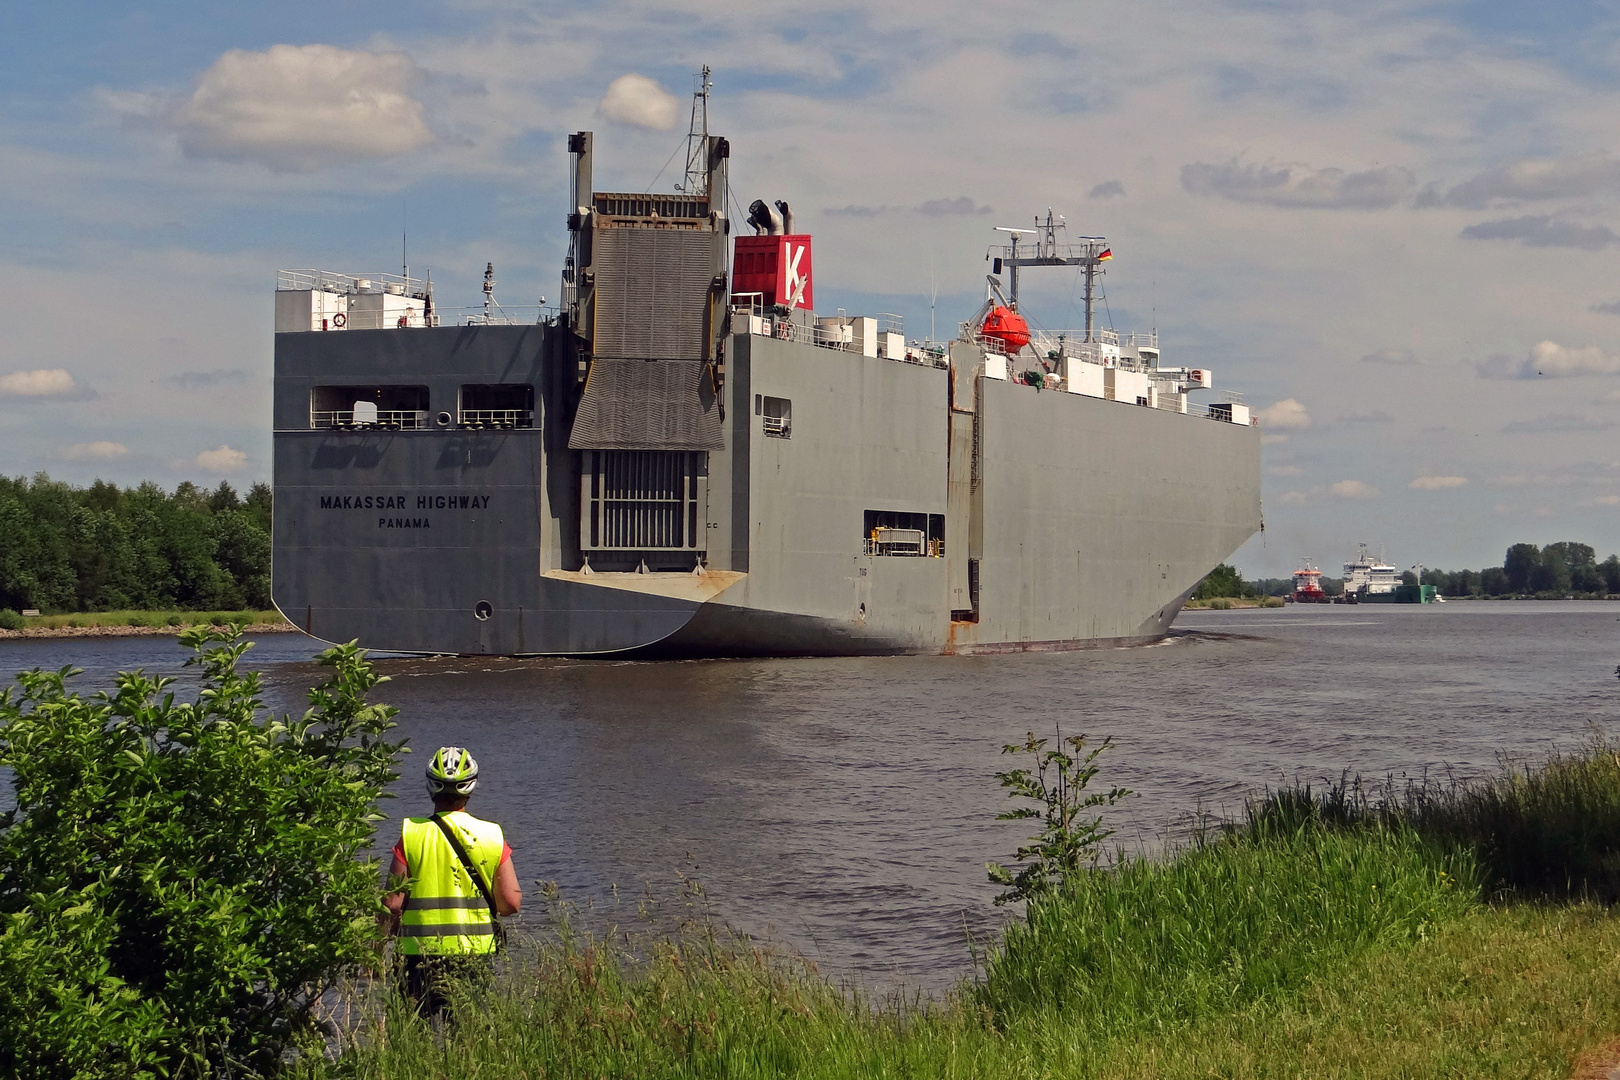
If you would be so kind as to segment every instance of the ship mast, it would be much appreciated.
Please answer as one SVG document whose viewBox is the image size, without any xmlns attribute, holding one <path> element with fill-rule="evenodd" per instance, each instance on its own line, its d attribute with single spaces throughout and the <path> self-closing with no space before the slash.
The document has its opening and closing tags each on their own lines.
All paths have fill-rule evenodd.
<svg viewBox="0 0 1620 1080">
<path fill-rule="evenodd" d="M 1104 272 L 1100 265 L 1110 248 L 1104 237 L 1081 237 L 1076 244 L 1061 243 L 1058 234 L 1066 225 L 1050 208 L 1044 224 L 1037 217 L 1035 229 L 1015 229 L 997 226 L 997 231 L 1009 233 L 1011 242 L 1002 248 L 1002 256 L 996 260 L 996 272 L 1004 266 L 1009 270 L 1011 307 L 1017 311 L 1018 289 L 1018 268 L 1025 266 L 1080 266 L 1085 276 L 1085 342 L 1096 341 L 1094 329 L 1094 300 L 1097 278 Z M 1019 235 L 1033 235 L 1037 237 L 1034 256 L 1020 255 L 1018 241 Z"/>
<path fill-rule="evenodd" d="M 693 95 L 692 110 L 688 136 L 685 175 L 683 182 L 678 189 L 686 194 L 709 194 L 708 135 L 708 100 L 711 87 L 711 69 L 706 63 L 697 79 L 698 85 Z"/>
</svg>

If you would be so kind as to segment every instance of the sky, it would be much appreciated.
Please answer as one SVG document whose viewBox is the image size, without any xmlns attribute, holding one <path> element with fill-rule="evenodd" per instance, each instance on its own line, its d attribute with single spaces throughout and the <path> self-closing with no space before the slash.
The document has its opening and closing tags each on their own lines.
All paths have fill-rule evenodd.
<svg viewBox="0 0 1620 1080">
<path fill-rule="evenodd" d="M 711 129 L 730 138 L 735 201 L 786 199 L 814 240 L 818 307 L 904 314 L 909 336 L 947 335 L 979 305 L 994 226 L 1026 226 L 1049 208 L 1113 247 L 1101 320 L 1123 331 L 1158 328 L 1166 364 L 1212 368 L 1218 388 L 1240 391 L 1263 419 L 1265 530 L 1232 559 L 1248 576 L 1283 576 L 1308 557 L 1331 573 L 1365 541 L 1400 566 L 1496 566 L 1508 544 L 1571 539 L 1620 550 L 1620 10 L 1612 3 L 959 2 L 757 3 L 280 0 L 275 4 L 57 2 L 0 4 L 0 284 L 12 323 L 0 342 L 0 474 L 246 485 L 269 477 L 273 289 L 278 268 L 390 273 L 431 271 L 441 309 L 478 305 L 484 264 L 495 263 L 498 299 L 517 308 L 556 298 L 566 235 L 569 131 L 595 130 L 597 187 L 644 191 L 677 183 L 694 71 L 714 68 Z M 1073 271 L 1027 272 L 1021 306 L 1051 329 L 1081 322 Z"/>
</svg>

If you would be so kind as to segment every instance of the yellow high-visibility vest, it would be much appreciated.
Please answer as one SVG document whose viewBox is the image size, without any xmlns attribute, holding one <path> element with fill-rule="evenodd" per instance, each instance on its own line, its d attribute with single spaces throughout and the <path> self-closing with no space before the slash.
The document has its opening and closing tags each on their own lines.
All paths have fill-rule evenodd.
<svg viewBox="0 0 1620 1080">
<path fill-rule="evenodd" d="M 410 817 L 402 821 L 402 844 L 411 881 L 400 921 L 400 951 L 406 954 L 487 954 L 496 950 L 495 929 L 489 907 L 446 837 L 430 817 Z M 497 824 L 478 819 L 460 810 L 440 816 L 455 832 L 492 894 L 504 846 L 503 832 Z"/>
</svg>

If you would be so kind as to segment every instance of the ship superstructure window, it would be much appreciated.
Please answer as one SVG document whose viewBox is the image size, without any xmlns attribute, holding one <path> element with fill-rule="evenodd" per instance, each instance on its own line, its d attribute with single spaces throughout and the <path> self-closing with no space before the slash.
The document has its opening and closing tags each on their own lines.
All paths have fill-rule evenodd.
<svg viewBox="0 0 1620 1080">
<path fill-rule="evenodd" d="M 769 437 L 785 439 L 791 438 L 792 425 L 791 414 L 791 401 L 787 399 L 764 396 L 762 409 L 764 434 Z"/>
<path fill-rule="evenodd" d="M 532 428 L 534 424 L 534 387 L 529 384 L 466 384 L 460 387 L 459 422 L 461 426 L 477 428 Z"/>
<path fill-rule="evenodd" d="M 363 428 L 424 429 L 428 427 L 429 393 L 427 386 L 371 385 L 316 386 L 311 391 L 310 416 L 311 428 Z"/>
<path fill-rule="evenodd" d="M 863 550 L 866 555 L 924 557 L 942 557 L 944 553 L 944 515 L 882 510 L 868 510 L 864 512 Z"/>
<path fill-rule="evenodd" d="M 707 452 L 595 450 L 582 453 L 581 548 L 587 551 L 662 552 L 703 550 L 707 521 Z"/>
</svg>

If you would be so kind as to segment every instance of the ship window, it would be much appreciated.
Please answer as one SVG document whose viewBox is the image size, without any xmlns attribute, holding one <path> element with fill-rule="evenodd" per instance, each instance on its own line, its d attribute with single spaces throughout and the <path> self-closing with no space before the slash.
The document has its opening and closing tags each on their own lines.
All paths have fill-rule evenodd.
<svg viewBox="0 0 1620 1080">
<path fill-rule="evenodd" d="M 763 432 L 769 437 L 787 439 L 791 437 L 791 400 L 766 396 L 763 400 Z"/>
<path fill-rule="evenodd" d="M 882 510 L 866 510 L 864 516 L 863 541 L 865 554 L 886 556 L 939 557 L 944 556 L 944 515 Z"/>
<path fill-rule="evenodd" d="M 429 393 L 427 386 L 371 385 L 347 385 L 343 386 L 316 386 L 311 390 L 310 415 L 312 428 L 369 428 L 417 429 L 428 427 Z"/>
<path fill-rule="evenodd" d="M 534 387 L 529 384 L 464 384 L 460 389 L 459 424 L 465 427 L 532 428 L 534 417 Z"/>
</svg>

